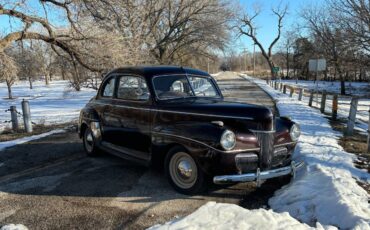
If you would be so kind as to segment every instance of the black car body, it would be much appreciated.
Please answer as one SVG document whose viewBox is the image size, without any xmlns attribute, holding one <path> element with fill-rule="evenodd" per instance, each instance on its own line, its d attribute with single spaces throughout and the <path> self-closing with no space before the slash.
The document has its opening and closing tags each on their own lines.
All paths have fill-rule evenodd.
<svg viewBox="0 0 370 230">
<path fill-rule="evenodd" d="M 96 96 L 81 110 L 79 124 L 79 135 L 83 139 L 86 152 L 90 155 L 96 154 L 100 149 L 127 159 L 149 165 L 164 165 L 170 183 L 180 192 L 190 194 L 204 189 L 207 178 L 212 177 L 215 183 L 226 183 L 262 180 L 294 173 L 296 167 L 303 165 L 292 162 L 291 157 L 299 135 L 299 126 L 287 118 L 275 117 L 270 109 L 262 106 L 229 102 L 225 101 L 216 82 L 208 73 L 194 69 L 172 66 L 155 66 L 151 67 L 129 67 L 116 69 L 110 72 L 104 79 Z"/>
</svg>

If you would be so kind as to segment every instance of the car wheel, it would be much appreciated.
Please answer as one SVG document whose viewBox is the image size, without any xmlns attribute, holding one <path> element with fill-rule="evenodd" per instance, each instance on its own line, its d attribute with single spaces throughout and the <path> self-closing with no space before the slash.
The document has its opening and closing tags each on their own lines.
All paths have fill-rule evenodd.
<svg viewBox="0 0 370 230">
<path fill-rule="evenodd" d="M 199 166 L 195 159 L 183 148 L 179 147 L 175 147 L 169 151 L 166 157 L 165 164 L 165 172 L 170 184 L 174 187 L 175 190 L 181 193 L 189 195 L 194 194 L 201 192 L 205 190 L 206 186 L 205 174 Z"/>
<path fill-rule="evenodd" d="M 83 137 L 83 144 L 85 151 L 88 156 L 93 156 L 97 155 L 99 151 L 97 147 L 95 145 L 95 139 L 92 132 L 90 128 L 86 128 Z"/>
</svg>

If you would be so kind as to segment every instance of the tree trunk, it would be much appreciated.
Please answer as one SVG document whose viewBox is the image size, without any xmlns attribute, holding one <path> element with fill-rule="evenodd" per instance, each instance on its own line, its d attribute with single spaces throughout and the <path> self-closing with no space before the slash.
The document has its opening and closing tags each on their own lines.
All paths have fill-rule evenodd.
<svg viewBox="0 0 370 230">
<path fill-rule="evenodd" d="M 341 70 L 338 63 L 336 61 L 335 64 L 335 68 L 337 73 L 338 73 L 340 80 L 341 91 L 341 95 L 345 95 L 346 91 L 345 88 L 345 82 L 342 71 Z"/>
<path fill-rule="evenodd" d="M 62 80 L 66 80 L 65 71 L 63 69 L 61 72 L 62 76 Z"/>
<path fill-rule="evenodd" d="M 28 80 L 29 82 L 30 89 L 33 89 L 32 78 L 29 74 Z"/>
<path fill-rule="evenodd" d="M 289 78 L 289 52 L 287 48 L 286 57 L 286 70 L 287 72 L 286 77 Z"/>
<path fill-rule="evenodd" d="M 346 94 L 345 87 L 345 80 L 344 82 L 343 77 L 341 77 L 341 82 L 340 80 L 341 86 L 341 95 L 345 95 Z"/>
<path fill-rule="evenodd" d="M 77 69 L 77 65 L 74 61 L 73 63 L 74 69 L 74 75 L 72 76 L 73 78 L 73 87 L 74 87 L 76 91 L 80 91 L 81 88 L 78 68 Z"/>
<path fill-rule="evenodd" d="M 10 82 L 6 81 L 8 92 L 8 99 L 13 99 L 12 94 L 11 86 Z"/>
<path fill-rule="evenodd" d="M 268 60 L 269 68 L 270 66 L 271 79 L 275 79 L 275 74 L 273 70 L 274 68 L 274 63 L 270 60 Z"/>
<path fill-rule="evenodd" d="M 45 76 L 45 84 L 48 85 L 50 84 L 49 79 L 50 81 L 49 77 L 49 73 L 46 73 Z"/>
</svg>

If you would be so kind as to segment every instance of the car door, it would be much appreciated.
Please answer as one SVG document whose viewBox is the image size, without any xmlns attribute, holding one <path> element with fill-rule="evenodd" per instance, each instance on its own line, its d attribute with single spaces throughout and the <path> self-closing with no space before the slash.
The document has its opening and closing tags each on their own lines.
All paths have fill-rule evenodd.
<svg viewBox="0 0 370 230">
<path fill-rule="evenodd" d="M 132 157 L 147 161 L 150 160 L 151 134 L 152 116 L 150 94 L 147 86 L 146 81 L 143 77 L 134 75 L 123 74 L 116 76 L 117 86 L 117 90 L 114 99 L 113 108 L 109 110 L 109 123 L 109 128 L 110 132 L 108 141 L 110 142 L 112 147 L 124 154 L 126 154 Z"/>
<path fill-rule="evenodd" d="M 103 81 L 101 88 L 97 97 L 95 109 L 99 115 L 101 123 L 102 139 L 103 141 L 107 141 L 111 139 L 111 138 L 114 134 L 113 130 L 111 129 L 111 125 L 114 121 L 114 119 L 111 115 L 113 114 L 109 111 L 111 111 L 115 108 L 113 107 L 115 101 L 114 99 L 116 83 L 116 76 L 113 74 L 109 76 Z"/>
</svg>

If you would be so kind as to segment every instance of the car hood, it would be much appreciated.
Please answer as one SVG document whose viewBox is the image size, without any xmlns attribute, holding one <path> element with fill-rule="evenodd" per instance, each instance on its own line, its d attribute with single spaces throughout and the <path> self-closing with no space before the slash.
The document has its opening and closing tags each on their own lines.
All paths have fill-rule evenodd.
<svg viewBox="0 0 370 230">
<path fill-rule="evenodd" d="M 193 114 L 205 114 L 210 116 L 219 117 L 227 117 L 244 119 L 248 120 L 259 121 L 270 120 L 273 118 L 273 114 L 271 110 L 265 106 L 261 106 L 249 104 L 230 102 L 219 99 L 209 99 L 193 98 L 195 99 L 173 100 L 159 103 L 159 108 L 161 109 Z"/>
</svg>

